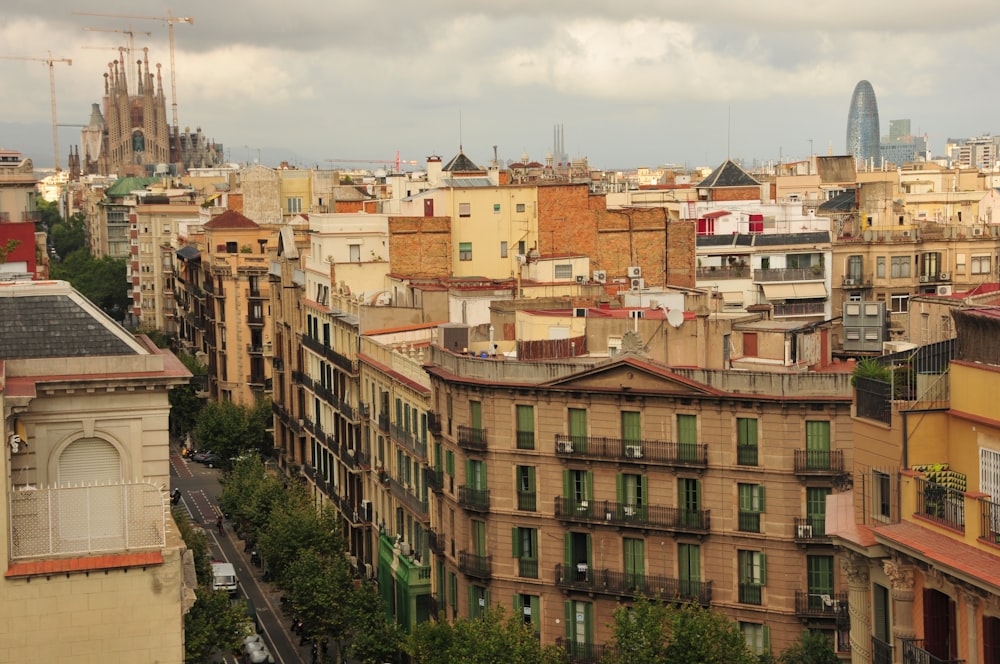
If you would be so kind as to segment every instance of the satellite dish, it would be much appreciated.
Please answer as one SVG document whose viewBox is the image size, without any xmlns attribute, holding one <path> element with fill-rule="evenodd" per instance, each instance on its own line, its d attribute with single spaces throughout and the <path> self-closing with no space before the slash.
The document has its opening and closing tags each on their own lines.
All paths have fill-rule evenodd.
<svg viewBox="0 0 1000 664">
<path fill-rule="evenodd" d="M 683 323 L 684 318 L 682 310 L 676 309 L 668 309 L 666 313 L 667 322 L 673 327 L 676 328 L 680 327 Z"/>
</svg>

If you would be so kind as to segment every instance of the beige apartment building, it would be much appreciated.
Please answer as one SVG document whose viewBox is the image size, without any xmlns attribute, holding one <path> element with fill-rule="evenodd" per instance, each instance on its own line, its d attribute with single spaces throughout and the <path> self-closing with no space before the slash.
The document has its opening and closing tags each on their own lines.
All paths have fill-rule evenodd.
<svg viewBox="0 0 1000 664">
<path fill-rule="evenodd" d="M 179 664 L 184 661 L 183 617 L 194 601 L 195 573 L 169 509 L 168 389 L 187 382 L 191 375 L 173 355 L 154 346 L 147 338 L 132 336 L 64 282 L 23 282 L 0 285 L 1 336 L 0 437 L 5 447 L 0 462 L 6 482 L 0 512 L 5 542 L 0 551 L 4 579 L 0 586 L 0 615 L 7 626 L 0 642 L 0 660 L 11 662 L 159 662 Z"/>
</svg>

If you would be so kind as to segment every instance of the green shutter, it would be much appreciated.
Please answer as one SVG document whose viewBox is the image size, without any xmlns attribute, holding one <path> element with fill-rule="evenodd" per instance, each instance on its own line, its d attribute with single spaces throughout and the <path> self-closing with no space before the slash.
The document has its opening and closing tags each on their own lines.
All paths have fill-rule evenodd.
<svg viewBox="0 0 1000 664">
<path fill-rule="evenodd" d="M 586 536 L 586 544 L 587 562 L 588 566 L 592 566 L 592 546 L 591 548 L 592 540 L 591 535 L 588 533 Z"/>
<path fill-rule="evenodd" d="M 637 443 L 641 440 L 641 418 L 639 412 L 623 411 L 621 415 L 622 437 L 626 443 L 630 442 Z"/>
<path fill-rule="evenodd" d="M 471 459 L 466 459 L 466 485 L 470 487 L 476 487 L 474 471 L 473 464 Z"/>
<path fill-rule="evenodd" d="M 531 618 L 533 627 L 536 634 L 540 631 L 540 597 L 533 595 L 530 598 Z"/>
<path fill-rule="evenodd" d="M 471 586 L 470 586 L 467 593 L 468 601 L 468 614 L 470 620 L 478 616 L 478 608 L 479 610 L 476 594 Z"/>
<path fill-rule="evenodd" d="M 514 594 L 513 599 L 514 614 L 520 616 L 522 615 L 523 603 L 522 596 L 519 594 Z"/>
<path fill-rule="evenodd" d="M 763 485 L 758 485 L 759 497 L 759 509 L 761 513 L 766 512 L 765 493 L 765 485 L 761 484 Z"/>
<path fill-rule="evenodd" d="M 517 431 L 522 432 L 534 432 L 534 410 L 533 406 L 527 405 L 516 405 L 517 425 Z"/>
<path fill-rule="evenodd" d="M 563 469 L 563 498 L 568 501 L 572 501 L 573 497 L 573 492 L 571 471 L 567 469 Z"/>
<path fill-rule="evenodd" d="M 585 499 L 589 501 L 594 499 L 593 471 L 586 471 L 586 492 Z"/>
<path fill-rule="evenodd" d="M 512 527 L 512 556 L 515 558 L 520 558 L 519 535 L 519 527 Z"/>
<path fill-rule="evenodd" d="M 641 496 L 642 500 L 637 502 L 638 505 L 643 506 L 649 504 L 648 479 L 646 475 L 640 475 Z"/>
<path fill-rule="evenodd" d="M 574 640 L 574 622 L 573 601 L 567 601 L 564 603 L 565 609 L 565 636 L 568 642 L 572 643 Z"/>
<path fill-rule="evenodd" d="M 585 642 L 589 644 L 593 643 L 594 639 L 593 614 L 593 604 L 588 602 L 584 604 L 584 612 Z"/>
<path fill-rule="evenodd" d="M 770 630 L 768 625 L 763 625 L 763 648 L 765 653 L 771 653 L 770 634 Z"/>
<path fill-rule="evenodd" d="M 477 401 L 472 401 L 470 404 L 470 413 L 471 427 L 475 429 L 482 429 L 482 414 L 481 403 Z"/>
<path fill-rule="evenodd" d="M 570 408 L 568 412 L 568 422 L 569 434 L 575 445 L 577 444 L 584 445 L 587 434 L 587 411 L 583 409 Z"/>
<path fill-rule="evenodd" d="M 616 500 L 619 505 L 625 504 L 624 478 L 622 473 L 618 473 L 616 476 Z"/>
<path fill-rule="evenodd" d="M 697 419 L 695 415 L 683 414 L 678 414 L 677 419 L 678 437 L 677 442 L 687 444 L 697 444 Z"/>
<path fill-rule="evenodd" d="M 456 476 L 455 475 L 454 452 L 450 450 L 447 450 L 445 455 L 446 463 L 446 472 L 452 477 Z"/>
<path fill-rule="evenodd" d="M 535 477 L 535 467 L 527 467 L 528 479 L 528 491 L 533 494 L 536 490 Z"/>
<path fill-rule="evenodd" d="M 759 552 L 760 568 L 760 585 L 762 586 L 766 585 L 766 556 L 764 552 Z"/>
<path fill-rule="evenodd" d="M 570 574 L 573 563 L 572 558 L 572 534 L 568 532 L 564 534 L 564 564 L 565 562 L 564 577 L 567 579 L 571 578 Z"/>
<path fill-rule="evenodd" d="M 807 450 L 827 452 L 830 450 L 830 425 L 829 421 L 806 421 L 806 444 Z"/>
</svg>

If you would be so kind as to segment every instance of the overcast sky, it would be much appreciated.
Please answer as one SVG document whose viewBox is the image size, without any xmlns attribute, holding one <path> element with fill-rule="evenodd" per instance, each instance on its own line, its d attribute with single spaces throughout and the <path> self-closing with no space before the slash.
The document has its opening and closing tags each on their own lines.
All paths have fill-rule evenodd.
<svg viewBox="0 0 1000 664">
<path fill-rule="evenodd" d="M 404 2 L 161 0 L 0 0 L 0 55 L 71 58 L 73 65 L 55 64 L 59 123 L 85 124 L 92 104 L 101 100 L 104 72 L 127 35 L 83 29 L 134 30 L 137 47 L 149 46 L 151 63 L 162 62 L 168 98 L 170 59 L 165 22 L 73 14 L 77 12 L 194 17 L 194 23 L 175 26 L 177 94 L 181 127 L 199 128 L 225 146 L 229 160 L 328 166 L 327 159 L 392 160 L 398 149 L 403 160 L 423 160 L 432 153 L 449 158 L 460 148 L 481 166 L 491 160 L 495 144 L 502 160 L 519 159 L 523 152 L 540 162 L 553 147 L 553 125 L 563 125 L 566 152 L 605 169 L 669 163 L 715 166 L 729 155 L 751 166 L 755 161 L 804 159 L 810 152 L 843 154 L 848 106 L 855 83 L 868 78 L 878 97 L 883 135 L 890 119 L 911 118 L 913 131 L 928 134 L 934 154 L 942 152 L 945 139 L 997 131 L 1000 3 L 995 0 L 911 0 L 907 3 L 865 0 L 703 0 L 699 2 L 576 0 L 431 0 Z M 28 152 L 37 166 L 52 165 L 49 76 L 44 63 L 0 60 L 0 147 Z M 79 140 L 79 128 L 60 129 L 60 161 Z"/>
</svg>

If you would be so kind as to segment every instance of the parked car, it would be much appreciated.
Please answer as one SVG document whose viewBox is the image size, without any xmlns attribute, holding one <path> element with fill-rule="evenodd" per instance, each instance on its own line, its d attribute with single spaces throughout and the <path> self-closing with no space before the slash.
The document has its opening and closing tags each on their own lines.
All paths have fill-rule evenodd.
<svg viewBox="0 0 1000 664">
<path fill-rule="evenodd" d="M 203 456 L 202 463 L 211 468 L 211 467 L 220 466 L 222 462 L 222 457 L 218 454 L 214 452 L 208 452 Z"/>
<path fill-rule="evenodd" d="M 190 457 L 191 460 L 198 463 L 204 463 L 205 456 L 211 453 L 207 451 L 201 451 L 193 453 Z"/>
</svg>

